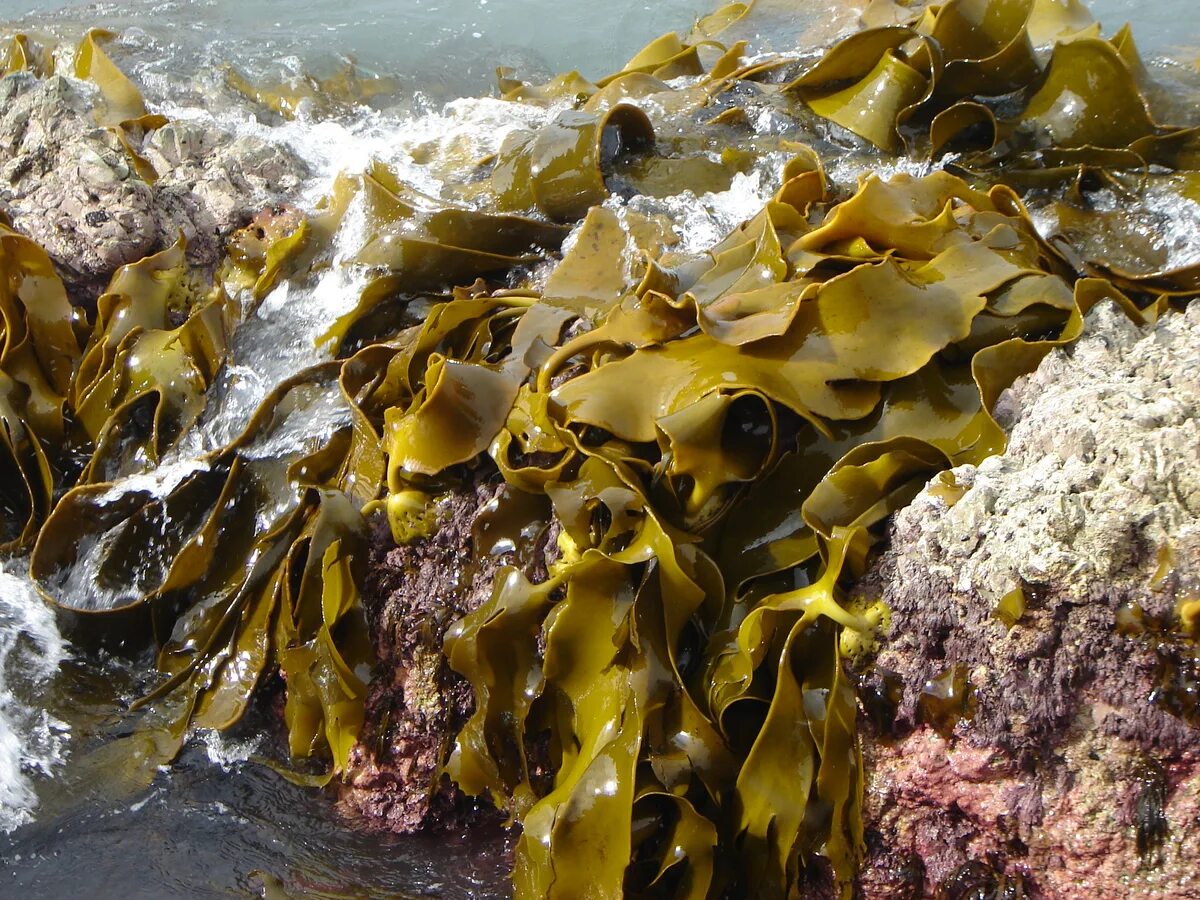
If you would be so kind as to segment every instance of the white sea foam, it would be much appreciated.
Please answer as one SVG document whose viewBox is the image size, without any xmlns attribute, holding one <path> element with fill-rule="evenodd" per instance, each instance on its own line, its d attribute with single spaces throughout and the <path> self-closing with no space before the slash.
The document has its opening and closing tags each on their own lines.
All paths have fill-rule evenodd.
<svg viewBox="0 0 1200 900">
<path fill-rule="evenodd" d="M 249 760 L 261 751 L 266 736 L 260 734 L 241 740 L 232 739 L 221 732 L 213 730 L 205 730 L 198 735 L 210 762 L 226 770 L 231 769 Z"/>
<path fill-rule="evenodd" d="M 779 188 L 784 158 L 782 154 L 767 154 L 748 172 L 735 174 L 728 190 L 697 195 L 689 190 L 664 198 L 655 198 L 639 195 L 627 201 L 613 201 L 645 215 L 664 214 L 669 217 L 680 243 L 672 249 L 691 255 L 703 253 L 725 237 L 730 231 L 760 212 L 768 200 Z"/>
<path fill-rule="evenodd" d="M 37 805 L 36 781 L 53 773 L 64 760 L 68 726 L 50 714 L 39 702 L 40 695 L 67 655 L 66 646 L 55 625 L 53 614 L 23 575 L 9 563 L 0 568 L 0 831 L 8 831 L 30 820 Z"/>
</svg>

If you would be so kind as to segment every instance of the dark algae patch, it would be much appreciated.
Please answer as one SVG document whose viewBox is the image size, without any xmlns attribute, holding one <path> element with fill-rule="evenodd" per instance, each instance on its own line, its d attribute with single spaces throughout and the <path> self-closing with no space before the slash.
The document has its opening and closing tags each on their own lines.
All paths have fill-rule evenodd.
<svg viewBox="0 0 1200 900">
<path fill-rule="evenodd" d="M 1154 83 L 1126 28 L 1107 40 L 1071 0 L 954 0 L 918 9 L 876 1 L 858 30 L 827 46 L 760 54 L 749 44 L 768 11 L 734 3 L 644 48 L 620 72 L 593 82 L 574 72 L 540 85 L 501 71 L 502 100 L 546 112 L 480 160 L 451 152 L 432 161 L 445 183 L 437 196 L 381 163 L 339 177 L 315 210 L 274 205 L 232 237 L 215 271 L 190 265 L 184 238 L 121 267 L 93 305 L 73 302 L 45 250 L 7 224 L 0 226 L 0 489 L 4 550 L 29 554 L 31 577 L 77 635 L 112 642 L 154 641 L 159 682 L 132 710 L 126 735 L 104 749 L 112 765 L 151 776 L 198 729 L 230 729 L 267 687 L 278 691 L 287 751 L 272 763 L 297 782 L 322 786 L 347 776 L 361 736 L 374 748 L 401 729 L 424 776 L 497 808 L 520 830 L 511 874 L 517 897 L 781 897 L 827 892 L 848 896 L 865 851 L 861 728 L 890 729 L 898 696 L 887 680 L 861 697 L 856 686 L 891 615 L 883 601 L 849 600 L 845 587 L 863 574 L 884 522 L 941 472 L 1003 452 L 1007 436 L 991 413 L 1002 390 L 1083 332 L 1085 313 L 1107 300 L 1138 324 L 1153 323 L 1198 288 L 1200 261 L 1144 244 L 1144 197 L 1200 201 L 1200 130 L 1171 122 L 1172 96 Z M 287 374 L 242 419 L 220 419 L 237 334 L 278 293 L 341 266 L 366 274 L 352 303 L 317 337 L 326 361 Z M 166 125 L 104 51 L 109 35 L 92 31 L 75 51 L 74 75 L 95 83 L 95 118 L 124 152 L 132 178 L 155 178 L 142 143 Z M 651 199 L 724 190 L 757 167 L 774 185 L 762 206 L 706 250 L 695 251 Z M 446 666 L 445 696 L 422 701 L 453 740 L 431 742 L 406 710 L 363 724 L 378 648 L 416 666 Z M 452 568 L 436 596 L 404 595 L 432 630 L 427 636 L 382 635 L 364 586 L 416 577 L 432 564 Z M 351 105 L 387 88 L 349 72 L 336 81 L 258 87 L 231 70 L 229 82 L 266 116 L 291 115 L 312 95 Z M 1163 642 L 1160 704 L 1195 722 L 1195 601 Z M 949 659 L 918 700 L 921 720 L 947 734 L 974 713 L 972 673 Z M 941 885 L 945 897 L 1024 897 L 1022 882 L 972 862 Z M 1150 856 L 1161 837 L 1162 780 L 1150 773 L 1137 799 L 1138 844 Z M 3 62 L 11 78 L 51 78 L 47 50 L 18 35 Z M 1016 588 L 994 612 L 1011 629 L 1035 598 Z M 371 532 L 387 528 L 400 550 L 368 570 Z M 904 160 L 914 173 L 836 181 L 847 163 L 865 172 Z M 466 492 L 485 506 L 467 535 L 454 511 Z M 399 825 L 415 828 L 451 794 L 440 793 Z M 952 506 L 964 489 L 943 477 L 939 494 Z"/>
</svg>

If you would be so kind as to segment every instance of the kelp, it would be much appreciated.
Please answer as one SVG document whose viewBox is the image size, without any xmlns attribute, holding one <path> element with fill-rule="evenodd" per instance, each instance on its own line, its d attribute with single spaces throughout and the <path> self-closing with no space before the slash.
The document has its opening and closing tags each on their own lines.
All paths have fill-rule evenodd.
<svg viewBox="0 0 1200 900">
<path fill-rule="evenodd" d="M 445 633 L 445 660 L 470 686 L 476 703 L 443 764 L 463 792 L 489 798 L 522 828 L 513 875 L 517 896 L 797 896 L 821 860 L 848 896 L 864 845 L 858 715 L 888 703 L 857 695 L 850 668 L 866 667 L 890 616 L 882 602 L 848 598 L 886 519 L 927 485 L 953 503 L 963 490 L 944 473 L 1003 451 L 1006 435 L 990 413 L 1003 389 L 1082 333 L 1088 309 L 1107 300 L 1145 324 L 1197 289 L 1195 267 L 1138 234 L 1140 219 L 1112 198 L 1196 199 L 1195 131 L 1158 123 L 1146 95 L 1149 76 L 1126 29 L 1105 42 L 1075 1 L 953 0 L 917 11 L 876 2 L 868 24 L 813 58 L 753 53 L 756 4 L 732 4 L 701 20 L 690 38 L 660 37 L 613 75 L 592 81 L 574 72 L 538 86 L 501 72 L 502 97 L 543 111 L 431 195 L 379 163 L 338 178 L 314 210 L 272 207 L 232 237 L 212 283 L 188 271 L 182 242 L 120 269 L 89 317 L 72 307 L 44 252 L 6 227 L 0 230 L 0 462 L 3 547 L 32 549 L 30 576 L 81 635 L 153 635 L 161 678 L 119 746 L 134 767 L 169 762 L 194 728 L 230 728 L 276 672 L 282 677 L 289 778 L 321 785 L 345 772 L 362 722 L 372 652 L 360 601 L 368 519 L 382 515 L 398 543 L 430 537 L 440 505 L 468 473 L 493 472 L 505 487 L 476 525 L 476 554 L 515 544 L 557 522 L 557 557 L 539 582 L 514 565 L 501 568 L 489 599 Z M 214 429 L 238 331 L 265 301 L 338 267 L 358 273 L 352 298 L 315 338 L 326 362 L 290 374 L 233 428 Z M 709 248 L 697 253 L 666 215 L 623 200 L 722 191 L 748 172 L 776 179 L 774 195 Z M 128 134 L 154 126 L 92 32 L 75 64 L 99 85 L 106 121 Z M 914 154 L 930 171 L 838 184 L 825 163 L 864 142 L 878 152 Z M 920 715 L 946 734 L 971 713 L 971 686 L 956 660 L 924 691 Z M 284 116 L 328 95 L 358 103 L 362 87 L 349 72 L 342 87 L 307 81 L 297 90 L 258 87 L 231 73 L 233 87 Z M 28 41 L 13 41 L 6 66 L 35 70 L 38 58 Z M 1015 591 L 995 612 L 1010 627 L 1023 612 Z"/>
<path fill-rule="evenodd" d="M 399 85 L 396 79 L 375 73 L 362 73 L 353 62 L 348 62 L 345 67 L 332 75 L 322 78 L 306 72 L 273 85 L 256 83 L 232 66 L 225 68 L 225 83 L 232 90 L 246 99 L 261 106 L 285 119 L 295 119 L 304 109 L 313 114 L 326 114 L 339 109 L 361 105 L 368 105 L 378 98 L 388 98 L 398 93 Z"/>
</svg>

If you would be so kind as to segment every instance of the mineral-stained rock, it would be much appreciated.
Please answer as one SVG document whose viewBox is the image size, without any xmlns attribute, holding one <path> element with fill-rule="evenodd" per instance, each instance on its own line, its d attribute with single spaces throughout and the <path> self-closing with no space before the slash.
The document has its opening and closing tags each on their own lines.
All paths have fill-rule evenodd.
<svg viewBox="0 0 1200 900">
<path fill-rule="evenodd" d="M 490 597 L 495 573 L 504 565 L 520 564 L 530 577 L 545 578 L 546 547 L 553 544 L 549 527 L 527 546 L 505 552 L 476 554 L 477 520 L 506 490 L 494 468 L 482 467 L 471 472 L 462 485 L 448 492 L 437 504 L 437 523 L 430 536 L 396 546 L 384 522 L 376 524 L 364 596 L 379 663 L 369 690 L 364 731 L 352 753 L 341 799 L 342 808 L 374 828 L 407 833 L 424 828 L 449 829 L 486 815 L 478 804 L 460 795 L 440 773 L 452 739 L 474 708 L 470 685 L 450 669 L 442 652 L 442 638 L 453 620 L 477 608 Z"/>
<path fill-rule="evenodd" d="M 1092 310 L 1085 337 L 1066 351 L 1057 351 L 1002 398 L 998 412 L 1013 428 L 1007 453 L 952 472 L 956 485 L 933 485 L 894 518 L 886 548 L 856 592 L 885 599 L 892 610 L 891 633 L 863 685 L 874 722 L 866 741 L 868 857 L 859 888 L 864 897 L 1003 896 L 1091 898 L 1200 896 L 1200 726 L 1195 625 L 1188 636 L 1186 602 L 1200 597 L 1200 305 L 1168 316 L 1142 332 L 1109 303 Z M 948 691 L 957 673 L 960 692 Z"/>
<path fill-rule="evenodd" d="M 0 80 L 0 209 L 12 217 L 15 227 L 40 243 L 47 250 L 74 296 L 84 300 L 100 291 L 116 268 L 172 244 L 182 232 L 187 242 L 190 262 L 208 268 L 218 261 L 224 237 L 262 206 L 279 201 L 298 186 L 305 174 L 304 163 L 283 148 L 251 137 L 234 138 L 209 125 L 176 121 L 149 132 L 139 147 L 135 132 L 130 143 L 149 162 L 157 176 L 140 177 L 120 139 L 112 130 L 98 127 L 93 118 L 90 86 L 56 75 L 41 80 L 28 73 L 15 73 Z"/>
</svg>

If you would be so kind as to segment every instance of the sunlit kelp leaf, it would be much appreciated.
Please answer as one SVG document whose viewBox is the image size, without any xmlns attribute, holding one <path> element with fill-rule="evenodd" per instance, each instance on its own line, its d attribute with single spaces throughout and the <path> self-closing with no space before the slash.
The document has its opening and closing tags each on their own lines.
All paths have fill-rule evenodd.
<svg viewBox="0 0 1200 900">
<path fill-rule="evenodd" d="M 512 69 L 500 66 L 497 70 L 498 88 L 503 99 L 546 106 L 565 99 L 581 101 L 589 97 L 597 91 L 597 86 L 585 78 L 576 70 L 561 74 L 545 84 L 536 85 L 520 80 Z"/>
<path fill-rule="evenodd" d="M 285 717 L 289 730 L 289 744 L 292 757 L 303 758 L 325 749 L 332 758 L 332 773 L 343 771 L 363 721 L 366 676 L 373 659 L 357 588 L 356 570 L 365 562 L 362 540 L 364 524 L 357 508 L 338 493 L 326 492 L 300 538 L 290 548 L 281 583 L 281 606 L 275 636 L 281 669 L 289 684 Z"/>
<path fill-rule="evenodd" d="M 1031 41 L 1037 47 L 1048 46 L 1084 32 L 1096 24 L 1092 16 L 1082 0 L 1035 0 L 1029 19 L 1027 27 Z"/>
<path fill-rule="evenodd" d="M 554 221 L 568 221 L 582 217 L 590 206 L 603 201 L 607 195 L 604 168 L 619 153 L 645 153 L 653 146 L 654 132 L 649 120 L 641 110 L 629 105 L 617 105 L 599 115 L 573 109 L 560 113 L 553 122 L 534 132 L 516 131 L 505 137 L 491 179 L 499 208 L 507 210 L 539 209 Z"/>
<path fill-rule="evenodd" d="M 0 370 L 22 386 L 25 393 L 14 409 L 47 440 L 61 440 L 64 434 L 64 408 L 73 370 L 81 355 L 75 328 L 80 321 L 48 256 L 37 244 L 6 226 L 0 225 L 0 326 Z"/>
<path fill-rule="evenodd" d="M 675 414 L 660 418 L 656 423 L 661 433 L 659 441 L 665 459 L 670 460 L 665 471 L 674 479 L 687 479 L 691 486 L 687 502 L 687 512 L 694 517 L 721 486 L 732 482 L 749 482 L 761 475 L 774 460 L 778 429 L 770 402 L 754 391 L 737 394 L 712 394 Z"/>
<path fill-rule="evenodd" d="M 102 103 L 94 113 L 101 124 L 118 125 L 124 122 L 139 119 L 147 115 L 147 110 L 140 91 L 120 70 L 104 52 L 102 44 L 116 37 L 115 33 L 101 29 L 91 29 L 76 49 L 74 67 L 76 77 L 93 81 L 99 89 Z"/>
<path fill-rule="evenodd" d="M 849 87 L 823 96 L 807 98 L 806 102 L 815 113 L 857 134 L 883 150 L 894 152 L 901 146 L 896 124 L 902 112 L 917 104 L 925 97 L 929 89 L 929 81 L 920 73 L 890 51 L 881 56 L 875 68 L 860 81 Z"/>
<path fill-rule="evenodd" d="M 75 379 L 73 400 L 79 422 L 89 437 L 107 450 L 93 459 L 89 467 L 98 480 L 107 480 L 157 461 L 194 424 L 205 404 L 205 394 L 224 358 L 233 321 L 224 296 L 218 292 L 205 299 L 204 288 L 188 268 L 182 238 L 173 247 L 118 270 L 104 295 L 98 300 L 96 323 Z M 126 407 L 139 409 L 137 432 L 124 426 L 118 443 L 104 437 L 114 421 L 128 421 L 121 410 Z M 186 315 L 182 324 L 171 328 L 172 320 Z"/>
<path fill-rule="evenodd" d="M 971 95 L 989 97 L 1007 94 L 1030 84 L 1041 72 L 1027 30 L 1028 19 L 1035 4 L 1034 0 L 950 0 L 938 10 L 933 20 L 930 35 L 941 51 L 944 67 L 937 75 L 936 96 L 941 103 Z"/>
<path fill-rule="evenodd" d="M 565 756 L 553 790 L 524 814 L 521 861 L 514 870 L 514 886 L 529 896 L 579 896 L 591 890 L 602 896 L 619 896 L 630 854 L 630 828 L 634 790 L 634 773 L 640 748 L 642 725 L 635 674 L 617 662 L 622 651 L 620 630 L 612 641 L 593 639 L 630 615 L 635 595 L 625 568 L 593 551 L 579 563 L 586 573 L 571 580 L 565 600 L 555 608 L 553 622 L 548 628 L 543 671 L 546 682 L 564 693 L 569 701 L 570 732 L 563 735 Z M 591 858 L 595 865 L 586 869 L 571 864 L 574 858 Z"/>
<path fill-rule="evenodd" d="M 24 405 L 21 387 L 0 369 L 0 551 L 5 552 L 31 544 L 50 509 L 54 486 L 54 478 L 48 461 L 37 436 L 30 428 L 21 412 Z"/>
<path fill-rule="evenodd" d="M 288 119 L 293 119 L 304 109 L 317 113 L 327 113 L 341 106 L 368 105 L 377 98 L 392 96 L 398 91 L 398 82 L 393 78 L 372 73 L 363 76 L 351 61 L 342 69 L 328 78 L 319 78 L 307 73 L 277 84 L 256 84 L 231 66 L 225 68 L 225 82 L 228 87 L 250 100 Z"/>
<path fill-rule="evenodd" d="M 548 347 L 555 344 L 569 314 L 548 308 L 529 310 L 528 300 L 519 296 L 494 300 L 498 316 L 516 312 L 520 317 L 512 335 L 511 356 L 502 366 L 488 366 L 479 361 L 456 360 L 435 352 L 430 354 L 422 377 L 423 395 L 416 395 L 414 404 L 405 410 L 395 406 L 385 414 L 389 461 L 389 483 L 395 487 L 402 472 L 430 476 L 458 463 L 467 462 L 487 450 L 506 421 L 522 382 L 527 378 L 535 361 L 526 358 L 536 341 Z"/>
<path fill-rule="evenodd" d="M 676 32 L 669 32 L 652 41 L 630 59 L 621 70 L 597 82 L 598 87 L 602 87 L 621 76 L 635 73 L 648 74 L 665 81 L 679 77 L 701 75 L 704 70 L 697 53 L 697 45 L 685 43 Z"/>
<path fill-rule="evenodd" d="M 54 71 L 54 63 L 52 50 L 42 45 L 24 33 L 17 33 L 11 38 L 0 62 L 0 75 L 6 75 L 18 72 L 28 72 L 38 77 L 46 77 Z"/>
<path fill-rule="evenodd" d="M 752 8 L 752 4 L 736 3 L 730 3 L 720 7 L 713 12 L 701 17 L 697 21 L 692 33 L 692 37 L 707 38 L 714 38 L 747 16 Z"/>
<path fill-rule="evenodd" d="M 1029 102 L 1022 115 L 1023 125 L 1039 129 L 1053 144 L 1066 148 L 1086 146 L 1106 148 L 1126 147 L 1157 132 L 1157 128 L 1125 62 L 1115 48 L 1104 40 L 1082 39 L 1057 45 L 1052 55 L 1045 82 Z"/>
<path fill-rule="evenodd" d="M 861 418 L 878 402 L 878 389 L 870 382 L 890 380 L 915 372 L 939 347 L 966 336 L 971 318 L 985 305 L 982 296 L 961 295 L 939 284 L 942 272 L 931 268 L 924 283 L 919 273 L 902 274 L 895 262 L 887 260 L 875 266 L 864 266 L 828 282 L 811 301 L 798 304 L 796 317 L 785 335 L 734 349 L 701 334 L 657 348 L 646 348 L 571 381 L 553 393 L 573 419 L 594 424 L 632 441 L 653 441 L 653 422 L 719 389 L 759 389 L 802 416 L 818 415 L 835 419 Z M 916 326 L 910 315 L 918 307 L 929 317 Z"/>
</svg>

